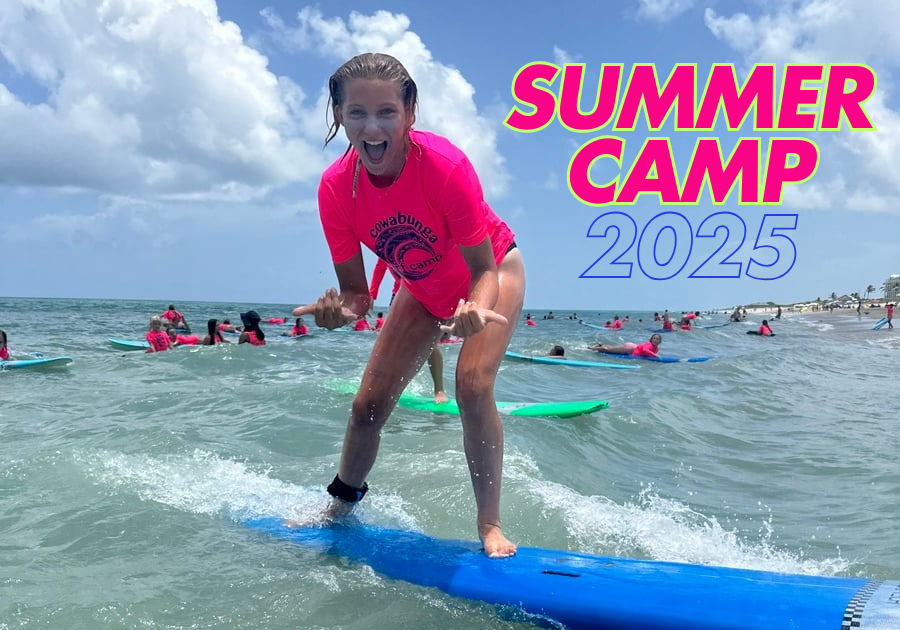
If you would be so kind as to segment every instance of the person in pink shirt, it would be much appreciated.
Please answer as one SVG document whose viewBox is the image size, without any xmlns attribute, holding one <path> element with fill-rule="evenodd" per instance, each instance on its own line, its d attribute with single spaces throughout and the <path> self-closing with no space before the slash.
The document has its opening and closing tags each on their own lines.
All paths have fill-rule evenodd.
<svg viewBox="0 0 900 630">
<path fill-rule="evenodd" d="M 0 360 L 5 361 L 9 360 L 8 340 L 6 332 L 0 329 Z"/>
<path fill-rule="evenodd" d="M 185 345 L 198 345 L 200 341 L 199 337 L 196 335 L 184 335 L 176 333 L 175 327 L 171 326 L 166 326 L 166 333 L 168 336 L 172 347 L 175 347 Z"/>
<path fill-rule="evenodd" d="M 527 314 L 525 322 L 527 326 L 537 326 L 536 322 L 533 320 L 530 314 Z"/>
<path fill-rule="evenodd" d="M 207 323 L 207 333 L 199 344 L 202 345 L 215 345 L 218 343 L 231 343 L 225 339 L 217 319 L 209 319 Z"/>
<path fill-rule="evenodd" d="M 377 457 L 380 433 L 403 389 L 427 359 L 443 330 L 463 338 L 456 367 L 456 394 L 463 426 L 463 443 L 477 505 L 476 528 L 487 557 L 507 557 L 516 553 L 516 546 L 501 532 L 500 499 L 503 454 L 503 431 L 493 393 L 497 373 L 522 308 L 525 285 L 524 266 L 511 230 L 486 203 L 477 174 L 464 152 L 439 135 L 411 129 L 416 118 L 417 86 L 401 63 L 390 55 L 367 53 L 348 60 L 328 79 L 333 120 L 326 143 L 343 127 L 351 147 L 324 172 L 319 187 L 319 212 L 340 288 L 327 290 L 316 303 L 295 308 L 294 315 L 314 314 L 318 325 L 332 330 L 363 317 L 372 306 L 360 245 L 365 245 L 401 277 L 401 285 L 384 326 L 376 340 L 351 409 L 338 473 L 327 489 L 334 498 L 327 515 L 346 514 L 367 490 L 366 479 Z"/>
<path fill-rule="evenodd" d="M 304 336 L 308 334 L 309 332 L 308 326 L 305 324 L 302 318 L 298 317 L 295 321 L 290 334 L 291 337 Z"/>
<path fill-rule="evenodd" d="M 758 330 L 758 334 L 761 336 L 770 336 L 774 334 L 769 325 L 767 320 L 763 320 Z"/>
<path fill-rule="evenodd" d="M 384 312 L 378 312 L 376 318 L 374 328 L 376 331 L 380 331 L 383 328 L 385 319 L 384 318 Z"/>
<path fill-rule="evenodd" d="M 368 331 L 373 330 L 372 326 L 369 323 L 365 317 L 362 317 L 355 322 L 353 326 L 353 331 Z"/>
<path fill-rule="evenodd" d="M 892 320 L 893 316 L 894 306 L 893 302 L 886 305 L 886 311 L 887 327 L 891 330 L 893 327 Z"/>
<path fill-rule="evenodd" d="M 149 330 L 146 334 L 146 339 L 150 346 L 147 351 L 148 353 L 166 351 L 172 348 L 173 346 L 168 335 L 162 328 L 162 318 L 159 316 L 152 316 L 149 323 Z"/>
<path fill-rule="evenodd" d="M 603 344 L 597 344 L 588 347 L 588 349 L 611 354 L 619 354 L 636 356 L 659 357 L 659 347 L 663 337 L 658 333 L 653 333 L 648 342 L 637 344 L 630 342 L 618 346 L 614 346 Z"/>
<path fill-rule="evenodd" d="M 243 344 L 248 343 L 255 346 L 259 346 L 266 345 L 265 334 L 261 329 L 259 325 L 260 321 L 260 315 L 254 310 L 250 310 L 245 313 L 241 313 L 240 316 L 243 326 L 243 330 L 240 335 L 238 340 L 238 344 Z"/>
</svg>

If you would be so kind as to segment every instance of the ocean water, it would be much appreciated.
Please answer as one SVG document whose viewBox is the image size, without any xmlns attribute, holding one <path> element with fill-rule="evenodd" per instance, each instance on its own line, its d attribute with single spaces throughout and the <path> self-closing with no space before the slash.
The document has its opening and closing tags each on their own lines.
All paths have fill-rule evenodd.
<svg viewBox="0 0 900 630">
<path fill-rule="evenodd" d="M 265 538 L 235 522 L 241 515 L 262 514 L 301 518 L 316 514 L 329 501 L 324 488 L 335 472 L 351 399 L 339 386 L 360 377 L 375 334 L 317 331 L 304 340 L 278 338 L 279 327 L 269 326 L 269 345 L 185 348 L 153 355 L 115 350 L 106 338 L 142 339 L 150 316 L 166 308 L 159 302 L 0 298 L 0 327 L 8 332 L 13 354 L 69 355 L 75 360 L 66 369 L 0 371 L 0 628 L 425 628 L 526 628 L 529 623 L 490 606 L 382 577 L 370 569 Z M 639 370 L 589 369 L 504 361 L 497 380 L 497 399 L 514 401 L 607 399 L 609 409 L 572 419 L 505 417 L 504 530 L 518 544 L 601 554 L 808 574 L 893 579 L 900 577 L 900 483 L 897 364 L 900 351 L 899 331 L 871 331 L 873 320 L 837 312 L 783 316 L 772 339 L 746 335 L 764 316 L 751 315 L 748 323 L 664 335 L 663 355 L 717 357 L 705 363 L 660 364 L 641 361 Z M 474 539 L 474 501 L 464 461 L 458 418 L 396 409 L 384 431 L 379 457 L 368 481 L 372 490 L 356 512 L 362 521 L 450 538 Z M 545 311 L 533 311 L 537 327 L 520 325 L 509 349 L 540 354 L 559 342 L 573 359 L 618 361 L 583 349 L 590 342 L 646 341 L 651 313 L 627 313 L 634 319 L 621 332 L 598 331 L 567 319 L 542 320 Z M 264 317 L 285 315 L 293 305 L 179 303 L 196 330 L 210 317 L 238 319 L 239 312 L 255 307 Z M 458 346 L 444 346 L 446 379 L 451 391 Z M 426 370 L 407 389 L 427 396 L 432 384 Z M 598 325 L 614 314 L 594 311 L 578 315 Z M 700 324 L 722 323 L 725 315 L 709 315 Z"/>
</svg>

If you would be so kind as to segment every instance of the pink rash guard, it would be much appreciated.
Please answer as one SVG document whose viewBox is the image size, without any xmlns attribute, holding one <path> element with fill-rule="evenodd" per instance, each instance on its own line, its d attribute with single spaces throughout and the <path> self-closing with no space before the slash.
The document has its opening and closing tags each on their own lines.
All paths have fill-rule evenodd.
<svg viewBox="0 0 900 630">
<path fill-rule="evenodd" d="M 412 130 L 409 135 L 410 141 L 406 163 L 398 179 L 389 187 L 379 188 L 372 184 L 354 148 L 337 160 L 322 175 L 318 195 L 320 217 L 334 264 L 344 263 L 360 253 L 362 243 L 387 263 L 410 293 L 437 318 L 446 319 L 452 316 L 460 299 L 467 296 L 471 279 L 470 271 L 458 247 L 472 247 L 490 237 L 496 263 L 500 263 L 514 241 L 514 233 L 487 205 L 475 170 L 463 152 L 440 135 Z"/>
</svg>

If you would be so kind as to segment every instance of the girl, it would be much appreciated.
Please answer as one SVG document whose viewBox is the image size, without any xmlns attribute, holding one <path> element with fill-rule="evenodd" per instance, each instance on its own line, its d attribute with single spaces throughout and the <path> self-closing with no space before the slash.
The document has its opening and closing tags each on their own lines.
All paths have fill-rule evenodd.
<svg viewBox="0 0 900 630">
<path fill-rule="evenodd" d="M 9 352 L 7 342 L 7 335 L 4 330 L 0 330 L 0 361 L 5 361 L 9 360 Z"/>
<path fill-rule="evenodd" d="M 611 354 L 619 354 L 635 356 L 659 357 L 659 347 L 663 337 L 658 333 L 653 333 L 648 341 L 641 344 L 637 344 L 630 342 L 624 344 L 620 346 L 612 346 L 604 344 L 598 344 L 588 347 L 588 349 Z"/>
<path fill-rule="evenodd" d="M 352 323 L 370 311 L 371 301 L 360 243 L 368 247 L 403 279 L 389 316 L 378 335 L 352 407 L 338 472 L 328 490 L 334 498 L 328 513 L 333 516 L 348 512 L 367 492 L 366 479 L 376 459 L 381 431 L 403 389 L 429 356 L 443 330 L 464 338 L 456 368 L 456 394 L 462 417 L 464 446 L 477 506 L 476 528 L 488 557 L 511 557 L 517 550 L 500 528 L 500 493 L 503 450 L 503 428 L 493 400 L 495 377 L 522 308 L 525 284 L 524 267 L 511 230 L 486 204 L 476 172 L 466 156 L 444 137 L 411 129 L 416 118 L 417 86 L 403 66 L 390 55 L 367 53 L 348 60 L 329 78 L 330 106 L 334 117 L 325 144 L 343 127 L 351 147 L 323 173 L 319 188 L 319 212 L 341 290 L 330 289 L 313 304 L 294 309 L 294 316 L 314 314 L 318 326 L 333 329 Z"/>
<path fill-rule="evenodd" d="M 208 333 L 202 340 L 201 345 L 214 345 L 220 342 L 229 343 L 224 337 L 218 325 L 218 319 L 209 319 L 207 325 Z"/>
<path fill-rule="evenodd" d="M 259 326 L 260 317 L 254 309 L 240 315 L 243 325 L 243 330 L 239 337 L 238 344 L 250 343 L 255 346 L 261 346 L 266 344 L 265 339 L 265 335 Z"/>
<path fill-rule="evenodd" d="M 146 339 L 150 346 L 147 351 L 148 353 L 166 351 L 174 347 L 169 337 L 166 332 L 162 330 L 162 320 L 160 316 L 152 316 L 149 323 L 149 330 L 146 335 Z"/>
</svg>

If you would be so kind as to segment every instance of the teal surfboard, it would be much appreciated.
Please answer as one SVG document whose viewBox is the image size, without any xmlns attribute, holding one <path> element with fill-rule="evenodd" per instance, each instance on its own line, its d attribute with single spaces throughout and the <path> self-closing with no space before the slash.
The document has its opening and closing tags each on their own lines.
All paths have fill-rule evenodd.
<svg viewBox="0 0 900 630">
<path fill-rule="evenodd" d="M 0 361 L 0 370 L 24 369 L 35 368 L 44 368 L 65 367 L 73 361 L 69 356 L 58 356 L 56 357 L 45 357 L 32 359 Z"/>
<path fill-rule="evenodd" d="M 242 524 L 276 542 L 284 541 L 370 567 L 381 575 L 446 592 L 451 595 L 513 608 L 538 617 L 537 621 L 576 630 L 601 628 L 639 630 L 782 630 L 787 628 L 829 630 L 856 628 L 863 630 L 897 630 L 900 626 L 900 581 L 873 581 L 863 578 L 813 576 L 592 555 L 532 547 L 520 547 L 513 558 L 489 559 L 475 542 L 434 538 L 421 533 L 377 528 L 356 522 L 325 527 L 288 527 L 280 517 L 245 519 Z"/>
<path fill-rule="evenodd" d="M 606 368 L 615 369 L 638 369 L 640 366 L 618 364 L 614 363 L 607 363 L 592 361 L 585 361 L 545 356 L 526 355 L 510 351 L 506 351 L 505 356 L 510 359 L 524 361 L 529 361 L 535 363 L 553 365 L 562 365 L 574 367 Z"/>
<path fill-rule="evenodd" d="M 887 325 L 888 321 L 889 320 L 885 317 L 880 320 L 873 326 L 872 330 L 878 330 Z"/>
<path fill-rule="evenodd" d="M 601 400 L 592 400 L 588 401 L 574 401 L 537 403 L 497 402 L 496 407 L 500 413 L 507 415 L 530 417 L 548 417 L 569 418 L 591 413 L 608 408 L 609 402 Z M 457 403 L 454 399 L 444 403 L 435 403 L 433 398 L 403 394 L 398 401 L 398 406 L 412 410 L 459 415 L 460 411 Z"/>
<path fill-rule="evenodd" d="M 137 350 L 145 350 L 150 348 L 150 344 L 145 341 L 135 341 L 111 338 L 108 338 L 108 342 L 117 349 L 130 351 Z"/>
</svg>

